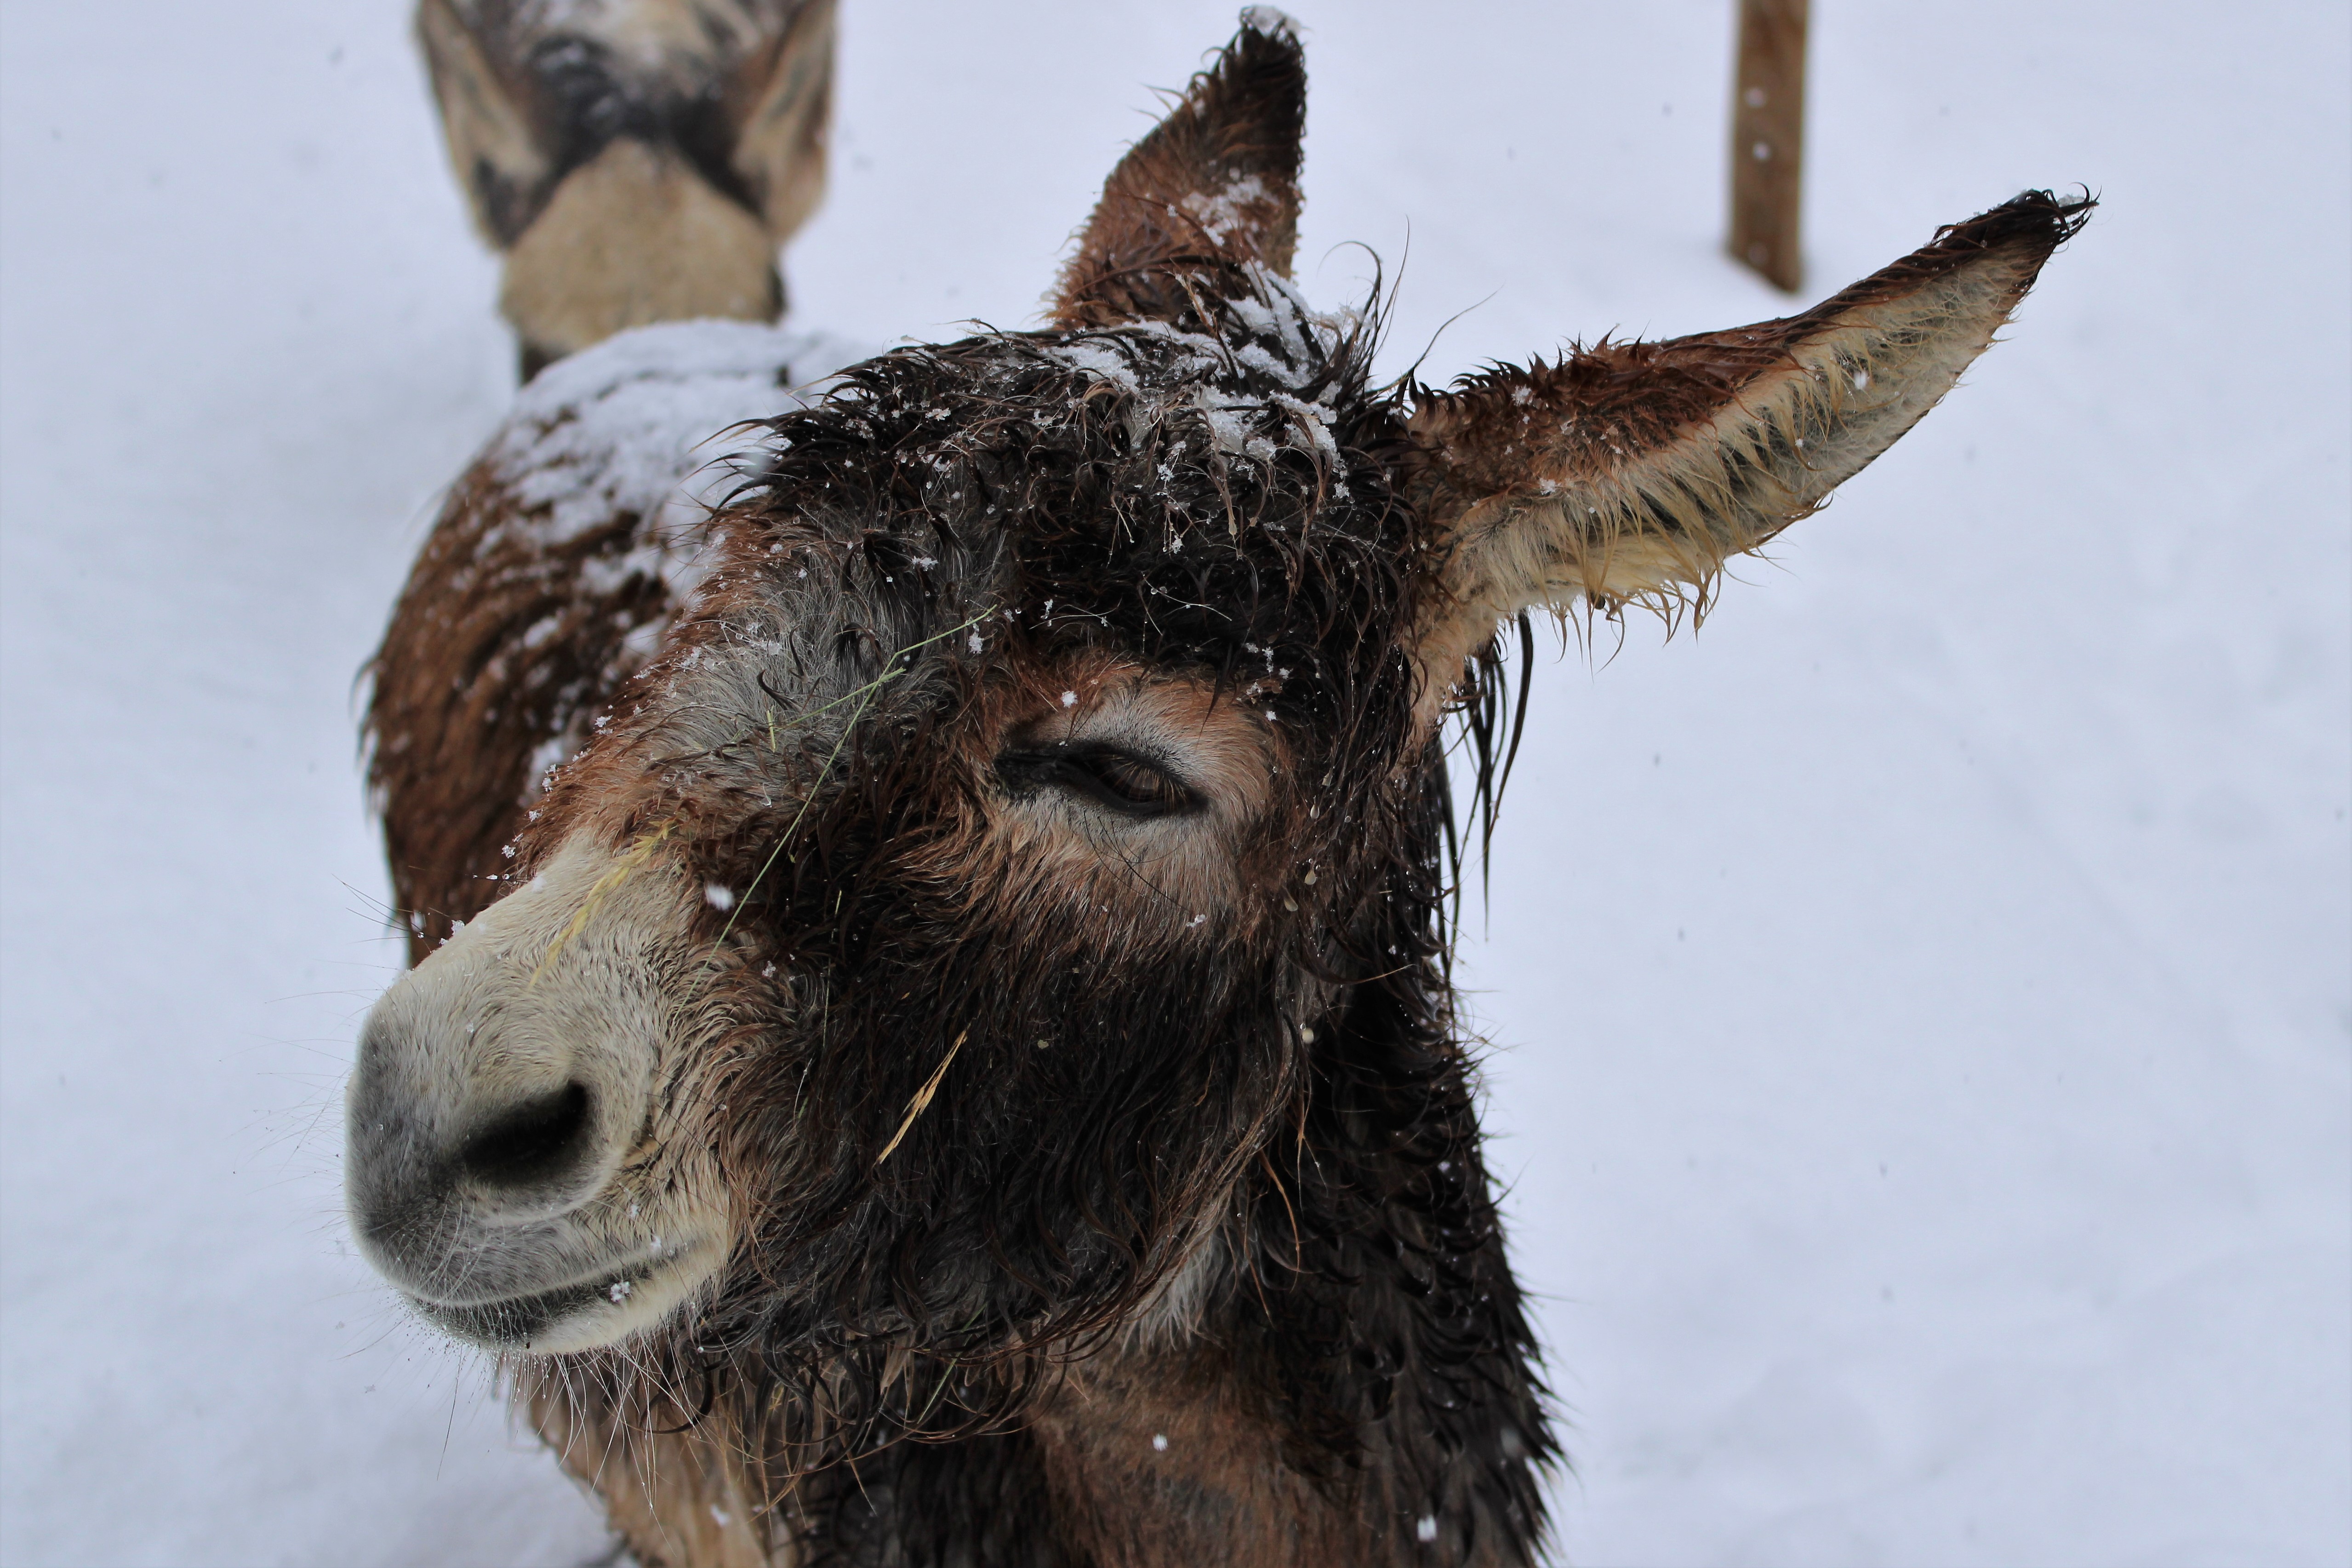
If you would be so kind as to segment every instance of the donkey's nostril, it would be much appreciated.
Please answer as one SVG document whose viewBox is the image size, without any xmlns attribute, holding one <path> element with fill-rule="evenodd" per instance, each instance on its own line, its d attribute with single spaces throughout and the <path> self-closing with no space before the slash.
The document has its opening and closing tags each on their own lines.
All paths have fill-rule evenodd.
<svg viewBox="0 0 2352 1568">
<path fill-rule="evenodd" d="M 587 1088 L 575 1080 L 556 1092 L 511 1107 L 468 1138 L 459 1151 L 459 1163 L 468 1175 L 488 1186 L 509 1188 L 541 1185 L 561 1177 L 578 1163 L 588 1144 L 591 1100 Z"/>
</svg>

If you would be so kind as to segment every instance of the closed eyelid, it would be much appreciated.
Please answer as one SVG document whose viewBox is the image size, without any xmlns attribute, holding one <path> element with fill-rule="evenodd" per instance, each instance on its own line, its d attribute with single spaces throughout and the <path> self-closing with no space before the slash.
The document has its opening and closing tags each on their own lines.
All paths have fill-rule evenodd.
<svg viewBox="0 0 2352 1568">
<path fill-rule="evenodd" d="M 1207 805 L 1201 793 L 1190 785 L 1180 771 L 1137 751 L 1089 740 L 1005 750 L 994 764 L 999 779 L 1016 791 L 1055 787 L 1077 793 L 1119 813 L 1145 820 L 1199 813 Z"/>
<path fill-rule="evenodd" d="M 1063 679 L 1040 681 L 1036 689 L 1042 710 L 1011 727 L 1000 744 L 1004 751 L 1097 747 L 1127 755 L 1164 773 L 1196 797 L 1211 815 L 1226 820 L 1253 815 L 1265 800 L 1285 748 L 1259 711 L 1236 703 L 1213 683 L 1136 678 L 1123 671 L 1081 669 Z"/>
</svg>

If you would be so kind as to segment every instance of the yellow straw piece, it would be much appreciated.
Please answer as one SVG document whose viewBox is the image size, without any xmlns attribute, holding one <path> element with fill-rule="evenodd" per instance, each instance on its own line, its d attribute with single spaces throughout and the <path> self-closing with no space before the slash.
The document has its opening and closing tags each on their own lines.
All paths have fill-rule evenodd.
<svg viewBox="0 0 2352 1568">
<path fill-rule="evenodd" d="M 525 989 L 533 989 L 564 947 L 587 925 L 607 895 L 649 858 L 654 849 L 670 834 L 676 824 L 667 821 L 651 832 L 641 836 L 621 861 L 593 885 L 566 927 L 559 934 L 531 974 Z"/>
<path fill-rule="evenodd" d="M 913 1097 L 905 1117 L 894 1136 L 876 1162 L 877 1168 L 888 1159 L 917 1119 L 928 1106 L 955 1055 L 970 1032 L 967 1029 L 960 1034 L 939 1066 Z"/>
</svg>

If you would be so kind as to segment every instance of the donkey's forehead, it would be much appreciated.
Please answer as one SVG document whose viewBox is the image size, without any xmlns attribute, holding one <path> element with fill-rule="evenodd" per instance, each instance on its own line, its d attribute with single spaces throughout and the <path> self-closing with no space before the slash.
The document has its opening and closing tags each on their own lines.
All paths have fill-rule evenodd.
<svg viewBox="0 0 2352 1568">
<path fill-rule="evenodd" d="M 1230 660 L 1234 650 L 1391 615 L 1400 601 L 1409 520 L 1392 500 L 1380 452 L 1394 444 L 1394 410 L 1366 388 L 1370 333 L 1357 316 L 1314 314 L 1284 282 L 1254 273 L 1229 297 L 1205 298 L 1196 330 L 1150 320 L 1093 329 L 991 334 L 944 346 L 900 350 L 850 371 L 823 405 L 776 423 L 761 510 L 787 535 L 823 534 L 903 589 L 902 565 L 919 565 L 943 591 L 936 607 L 951 622 L 988 607 L 1119 643 L 1138 651 Z"/>
<path fill-rule="evenodd" d="M 824 403 L 776 423 L 775 475 L 781 481 L 818 469 L 829 480 L 863 460 L 881 471 L 977 460 L 1000 476 L 1023 458 L 1049 468 L 1056 456 L 1101 463 L 1153 447 L 1160 457 L 1190 453 L 1198 465 L 1244 457 L 1262 463 L 1287 445 L 1339 465 L 1344 429 L 1365 421 L 1370 331 L 1356 313 L 1317 314 L 1285 282 L 1253 267 L 1229 295 L 1203 298 L 1206 329 L 1187 329 L 1152 319 L 1098 329 L 987 334 L 946 345 L 901 349 L 844 373 Z M 1007 527 L 1020 520 L 1016 512 L 997 518 Z"/>
</svg>

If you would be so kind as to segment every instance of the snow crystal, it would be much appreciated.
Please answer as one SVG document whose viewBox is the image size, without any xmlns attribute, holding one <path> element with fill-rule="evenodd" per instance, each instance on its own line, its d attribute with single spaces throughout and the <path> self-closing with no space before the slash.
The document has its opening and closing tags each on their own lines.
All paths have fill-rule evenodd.
<svg viewBox="0 0 2352 1568">
<path fill-rule="evenodd" d="M 543 779 L 570 758 L 578 746 L 578 737 L 567 734 L 555 737 L 542 742 L 531 751 L 526 777 L 534 780 Z M 538 820 L 538 812 L 534 810 L 529 814 L 531 821 Z"/>
<path fill-rule="evenodd" d="M 733 890 L 718 883 L 714 882 L 706 884 L 704 891 L 705 899 L 710 906 L 721 912 L 730 911 L 734 905 L 738 897 Z"/>
<path fill-rule="evenodd" d="M 1261 406 L 1254 402 L 1235 402 L 1221 398 L 1207 386 L 1196 389 L 1195 402 L 1209 426 L 1219 450 L 1238 455 L 1246 451 L 1252 438 L 1235 409 L 1255 409 Z"/>
<path fill-rule="evenodd" d="M 1066 690 L 1061 695 L 1061 700 L 1062 706 L 1066 708 L 1074 706 L 1077 699 L 1076 694 L 1071 690 Z"/>
<path fill-rule="evenodd" d="M 625 1301 L 632 1292 L 632 1283 L 625 1279 L 614 1282 L 609 1288 L 607 1294 L 614 1303 L 618 1304 Z"/>
<path fill-rule="evenodd" d="M 1337 464 L 1339 460 L 1338 445 L 1329 427 L 1330 421 L 1337 417 L 1336 411 L 1327 403 L 1309 403 L 1285 393 L 1275 393 L 1267 400 L 1274 405 L 1294 415 L 1296 420 L 1291 432 L 1294 441 L 1303 434 L 1307 442 L 1327 463 Z"/>
<path fill-rule="evenodd" d="M 1168 1438 L 1164 1434 L 1155 1433 L 1151 1439 L 1151 1445 L 1154 1450 L 1160 1452 L 1165 1452 L 1169 1446 Z"/>
<path fill-rule="evenodd" d="M 1240 25 L 1248 30 L 1286 41 L 1295 41 L 1297 36 L 1297 24 L 1286 14 L 1275 6 L 1260 4 L 1248 5 L 1240 13 Z"/>
<path fill-rule="evenodd" d="M 1425 1543 L 1434 1542 L 1437 1534 L 1437 1524 L 1433 1516 L 1424 1515 L 1416 1521 L 1415 1533 L 1417 1541 Z"/>
<path fill-rule="evenodd" d="M 1248 208 L 1267 202 L 1268 193 L 1260 175 L 1250 174 L 1231 182 L 1215 193 L 1195 192 L 1182 198 L 1181 205 L 1199 222 L 1205 235 L 1214 243 L 1222 244 L 1249 218 Z"/>
<path fill-rule="evenodd" d="M 1141 393 L 1142 388 L 1132 365 L 1127 357 L 1109 345 L 1097 341 L 1082 340 L 1073 343 L 1057 346 L 1046 351 L 1048 357 L 1093 375 L 1130 393 Z"/>
</svg>

